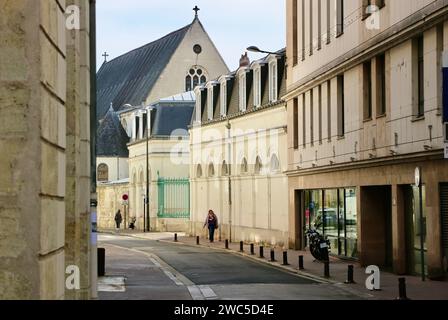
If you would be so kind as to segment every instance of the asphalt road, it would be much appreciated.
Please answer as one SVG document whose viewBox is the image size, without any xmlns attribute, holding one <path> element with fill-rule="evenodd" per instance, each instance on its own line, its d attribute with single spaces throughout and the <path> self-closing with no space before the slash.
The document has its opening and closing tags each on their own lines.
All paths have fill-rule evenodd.
<svg viewBox="0 0 448 320">
<path fill-rule="evenodd" d="M 99 245 L 106 248 L 106 277 L 104 281 L 112 280 L 112 282 L 121 277 L 126 278 L 125 285 L 106 285 L 106 292 L 100 292 L 100 299 L 131 300 L 143 299 L 148 300 L 213 300 L 217 299 L 228 300 L 275 300 L 360 299 L 340 286 L 329 284 L 321 284 L 262 263 L 229 253 L 201 247 L 195 247 L 160 241 L 134 238 L 115 235 L 101 235 Z"/>
</svg>

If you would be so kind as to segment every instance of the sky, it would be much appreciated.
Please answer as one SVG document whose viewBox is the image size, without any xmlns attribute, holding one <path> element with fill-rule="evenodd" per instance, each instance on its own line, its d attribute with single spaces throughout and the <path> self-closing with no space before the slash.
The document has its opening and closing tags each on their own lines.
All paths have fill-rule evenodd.
<svg viewBox="0 0 448 320">
<path fill-rule="evenodd" d="M 276 51 L 286 46 L 286 37 L 285 0 L 97 0 L 97 43 L 98 69 L 104 61 L 103 53 L 107 52 L 110 60 L 122 54 L 158 39 L 171 32 L 190 24 L 194 17 L 193 9 L 196 5 L 200 8 L 199 17 L 205 28 L 231 70 L 237 69 L 239 65 L 239 59 L 247 47 L 254 45 L 265 51 Z M 251 60 L 262 58 L 263 54 L 248 52 Z"/>
</svg>

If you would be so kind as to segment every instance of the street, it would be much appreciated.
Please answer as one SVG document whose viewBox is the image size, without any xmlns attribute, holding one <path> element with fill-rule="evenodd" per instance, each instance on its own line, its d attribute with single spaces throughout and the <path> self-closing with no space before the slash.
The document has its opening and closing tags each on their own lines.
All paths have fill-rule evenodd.
<svg viewBox="0 0 448 320">
<path fill-rule="evenodd" d="M 271 266 L 228 253 L 201 247 L 196 247 L 172 243 L 165 241 L 141 239 L 117 235 L 101 234 L 99 238 L 99 247 L 106 248 L 106 277 L 100 279 L 99 296 L 100 300 L 318 300 L 352 300 L 361 298 L 348 292 L 338 285 L 324 284 L 283 271 Z"/>
</svg>

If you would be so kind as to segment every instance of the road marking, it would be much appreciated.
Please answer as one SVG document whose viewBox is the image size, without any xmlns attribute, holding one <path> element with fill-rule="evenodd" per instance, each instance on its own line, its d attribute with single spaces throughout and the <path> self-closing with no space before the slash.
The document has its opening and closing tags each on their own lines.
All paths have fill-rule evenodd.
<svg viewBox="0 0 448 320">
<path fill-rule="evenodd" d="M 210 287 L 211 286 L 201 285 L 199 288 L 202 294 L 206 300 L 214 300 L 218 299 L 218 297 L 215 293 Z"/>
<path fill-rule="evenodd" d="M 164 270 L 164 273 L 178 286 L 184 286 L 184 284 L 175 277 L 170 271 Z"/>
<path fill-rule="evenodd" d="M 123 276 L 120 276 L 116 277 L 100 277 L 98 280 L 98 292 L 126 292 L 125 281 L 126 278 Z"/>
<path fill-rule="evenodd" d="M 205 299 L 201 291 L 198 287 L 194 285 L 195 286 L 189 286 L 187 287 L 193 300 L 197 301 L 198 300 L 205 300 Z"/>
</svg>

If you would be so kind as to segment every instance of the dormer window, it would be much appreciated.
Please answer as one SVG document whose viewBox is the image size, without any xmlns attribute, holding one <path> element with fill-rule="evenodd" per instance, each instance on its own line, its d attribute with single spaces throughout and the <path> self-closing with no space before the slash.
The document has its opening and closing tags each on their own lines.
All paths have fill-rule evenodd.
<svg viewBox="0 0 448 320">
<path fill-rule="evenodd" d="M 239 77 L 239 111 L 241 112 L 245 112 L 247 108 L 246 103 L 247 99 L 246 80 L 246 72 L 242 72 Z"/>
<path fill-rule="evenodd" d="M 227 81 L 223 81 L 222 83 L 221 81 L 220 96 L 220 116 L 222 117 L 226 117 L 227 115 Z"/>
<path fill-rule="evenodd" d="M 211 87 L 208 87 L 207 100 L 207 118 L 208 120 L 212 120 L 214 115 L 213 108 L 214 110 L 213 105 L 214 101 L 213 100 L 213 86 L 209 86 Z"/>
<path fill-rule="evenodd" d="M 277 60 L 275 59 L 276 60 L 270 62 L 269 65 L 269 100 L 272 104 L 272 102 L 276 102 L 278 99 L 278 71 Z"/>
<path fill-rule="evenodd" d="M 195 119 L 197 123 L 201 123 L 202 111 L 201 103 L 202 99 L 202 92 L 199 88 L 196 92 L 196 119 Z"/>
<path fill-rule="evenodd" d="M 260 66 L 256 66 L 253 71 L 254 83 L 254 107 L 256 108 L 261 106 L 261 68 Z"/>
</svg>

